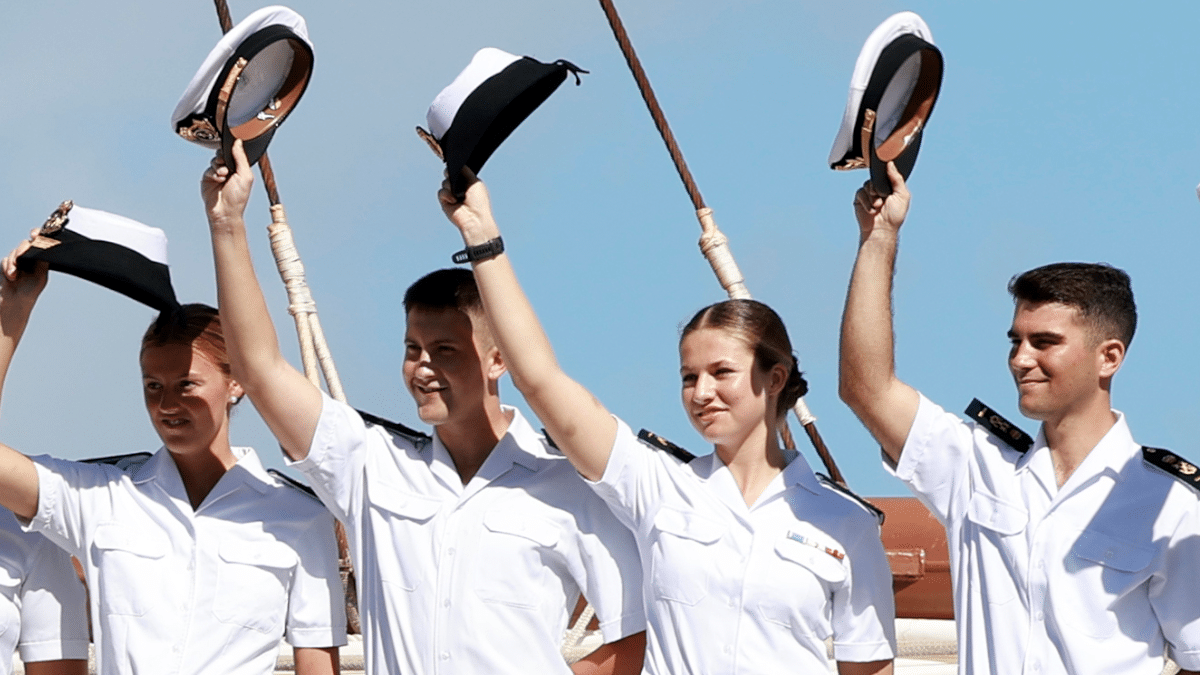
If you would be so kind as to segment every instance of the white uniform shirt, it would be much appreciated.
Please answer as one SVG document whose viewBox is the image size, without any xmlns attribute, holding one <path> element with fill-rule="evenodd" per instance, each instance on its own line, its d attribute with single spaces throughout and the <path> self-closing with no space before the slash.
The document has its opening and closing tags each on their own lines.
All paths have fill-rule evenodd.
<svg viewBox="0 0 1200 675">
<path fill-rule="evenodd" d="M 618 421 L 617 437 L 603 477 L 592 485 L 635 534 L 646 576 L 644 598 L 649 622 L 645 672 L 652 675 L 704 673 L 828 673 L 825 639 L 832 637 L 836 660 L 860 662 L 892 659 L 895 647 L 892 578 L 880 537 L 877 516 L 852 499 L 818 480 L 802 457 L 795 455 L 752 506 L 747 506 L 730 472 L 715 453 L 684 463 L 639 441 L 624 422 Z"/>
<path fill-rule="evenodd" d="M 1175 478 L 1145 463 L 1122 415 L 1061 488 L 1057 484 L 1049 450 L 1041 432 L 1028 452 L 1019 453 L 978 425 L 960 420 L 923 397 L 895 472 L 947 527 L 959 641 L 959 673 L 1013 675 L 1159 675 L 1164 665 L 1164 646 L 1183 669 L 1200 669 L 1200 595 L 1196 574 L 1200 558 L 1200 501 L 1196 492 Z"/>
<path fill-rule="evenodd" d="M 15 516 L 9 510 L 0 508 L 0 674 L 7 675 L 12 672 L 12 655 L 19 649 L 22 662 L 33 662 L 88 658 L 88 636 L 85 591 L 67 554 L 41 535 L 22 531 Z"/>
<path fill-rule="evenodd" d="M 564 456 L 549 448 L 515 409 L 504 407 L 512 416 L 510 428 L 465 487 L 446 448 L 435 438 L 398 436 L 378 426 L 367 426 L 353 409 L 326 396 L 308 457 L 294 465 L 306 474 L 322 499 L 346 527 L 356 568 L 367 672 L 392 675 L 570 673 L 560 653 L 561 639 L 581 589 L 596 611 L 606 643 L 644 630 L 640 568 L 632 536 L 588 488 Z"/>
<path fill-rule="evenodd" d="M 266 472 L 252 449 L 234 448 L 238 460 L 194 511 L 174 461 L 165 448 L 128 473 L 114 466 L 86 464 L 43 457 L 35 458 L 39 480 L 38 512 L 30 525 L 82 560 L 89 589 L 99 673 L 153 673 L 157 674 L 273 673 L 282 637 L 295 647 L 331 647 L 345 644 L 344 599 L 340 581 L 332 516 L 307 494 L 283 485 Z"/>
</svg>

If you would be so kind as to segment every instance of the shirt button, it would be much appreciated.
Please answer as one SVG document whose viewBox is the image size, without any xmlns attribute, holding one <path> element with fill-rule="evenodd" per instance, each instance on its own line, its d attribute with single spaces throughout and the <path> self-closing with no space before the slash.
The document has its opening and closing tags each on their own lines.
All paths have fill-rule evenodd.
<svg viewBox="0 0 1200 675">
<path fill-rule="evenodd" d="M 442 605 L 444 607 L 449 607 L 451 603 L 449 599 L 444 599 Z"/>
<path fill-rule="evenodd" d="M 1037 612 L 1035 616 L 1036 620 L 1040 622 L 1044 620 L 1044 613 L 1040 611 L 1038 612 Z"/>
<path fill-rule="evenodd" d="M 728 601 L 727 606 L 730 608 L 734 608 L 736 605 L 735 599 L 731 598 Z"/>
<path fill-rule="evenodd" d="M 1040 569 L 1044 569 L 1044 561 L 1040 559 L 1036 562 L 1036 568 L 1040 570 Z"/>
<path fill-rule="evenodd" d="M 725 644 L 722 648 L 722 653 L 726 655 L 727 655 L 731 654 L 732 650 L 731 646 Z"/>
<path fill-rule="evenodd" d="M 449 660 L 450 656 L 449 652 L 445 651 L 444 651 L 440 654 L 440 658 L 443 660 Z"/>
<path fill-rule="evenodd" d="M 447 552 L 449 556 L 451 556 L 455 555 L 455 548 L 449 548 Z"/>
</svg>

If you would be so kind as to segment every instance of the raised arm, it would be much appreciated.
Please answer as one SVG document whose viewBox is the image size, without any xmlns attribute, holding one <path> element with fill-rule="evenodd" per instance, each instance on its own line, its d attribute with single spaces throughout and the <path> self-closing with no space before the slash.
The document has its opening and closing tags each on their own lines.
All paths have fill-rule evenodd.
<svg viewBox="0 0 1200 675">
<path fill-rule="evenodd" d="M 203 175 L 201 190 L 210 227 L 217 280 L 219 311 L 234 379 L 240 383 L 288 456 L 297 461 L 306 458 L 323 405 L 320 390 L 285 360 L 252 264 L 243 216 L 253 182 L 253 176 L 240 141 L 236 141 L 233 150 L 238 170 L 231 172 L 218 157 Z"/>
<path fill-rule="evenodd" d="M 841 328 L 839 394 L 864 424 L 894 464 L 898 461 L 918 408 L 919 396 L 915 390 L 898 379 L 895 372 L 892 314 L 892 287 L 899 231 L 908 211 L 910 196 L 903 178 L 893 164 L 889 163 L 888 171 L 894 191 L 886 200 L 875 192 L 868 182 L 856 192 L 854 208 L 860 231 L 860 245 L 849 288 Z"/>
<path fill-rule="evenodd" d="M 0 285 L 0 390 L 1 394 L 13 356 L 26 327 L 33 308 L 48 279 L 48 264 L 38 263 L 30 270 L 18 269 L 17 258 L 29 248 L 30 242 L 24 241 L 0 262 L 4 277 Z M 36 514 L 38 502 L 38 477 L 33 462 L 25 456 L 7 446 L 0 444 L 0 504 L 21 518 L 28 520 Z"/>
<path fill-rule="evenodd" d="M 493 334 L 513 381 L 558 446 L 582 475 L 591 480 L 597 480 L 603 475 L 616 434 L 616 422 L 600 402 L 583 387 L 565 374 L 558 364 L 548 339 L 517 280 L 508 256 L 502 254 L 473 263 L 474 272 Z M 467 247 L 483 244 L 501 235 L 493 217 L 486 186 L 469 174 L 470 183 L 462 202 L 457 202 L 446 181 L 437 195 L 447 216 L 460 231 Z"/>
</svg>

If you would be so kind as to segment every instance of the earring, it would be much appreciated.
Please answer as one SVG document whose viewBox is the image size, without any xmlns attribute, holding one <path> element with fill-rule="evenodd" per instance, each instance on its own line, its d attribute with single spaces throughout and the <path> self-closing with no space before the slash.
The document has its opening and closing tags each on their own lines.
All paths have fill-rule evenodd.
<svg viewBox="0 0 1200 675">
<path fill-rule="evenodd" d="M 236 404 L 239 402 L 240 398 L 236 396 L 230 396 L 229 402 L 232 404 Z"/>
</svg>

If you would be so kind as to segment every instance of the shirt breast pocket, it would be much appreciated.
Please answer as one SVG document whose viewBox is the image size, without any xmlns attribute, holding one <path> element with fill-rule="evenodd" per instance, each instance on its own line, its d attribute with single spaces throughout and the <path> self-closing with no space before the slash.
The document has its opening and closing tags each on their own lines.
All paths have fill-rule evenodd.
<svg viewBox="0 0 1200 675">
<path fill-rule="evenodd" d="M 561 527 L 548 520 L 505 511 L 489 511 L 483 518 L 483 531 L 478 549 L 476 593 L 481 600 L 522 608 L 534 608 L 540 605 L 544 597 L 538 592 L 550 586 L 541 582 L 549 567 L 547 558 L 551 557 L 562 536 Z"/>
<path fill-rule="evenodd" d="M 278 541 L 247 542 L 243 541 L 229 541 L 219 544 L 217 593 L 213 603 L 213 613 L 219 621 L 240 626 L 268 634 L 279 630 L 288 606 L 288 588 L 299 557 L 290 546 Z"/>
<path fill-rule="evenodd" d="M 1111 605 L 1119 599 L 1128 597 L 1132 589 L 1148 579 L 1147 569 L 1154 557 L 1153 549 L 1133 544 L 1101 532 L 1082 531 L 1062 562 L 1070 578 L 1061 580 L 1050 588 L 1051 602 L 1057 619 L 1091 637 L 1104 638 L 1111 636 L 1119 627 L 1117 615 Z M 1145 620 L 1154 620 L 1148 601 L 1144 604 Z M 1122 618 L 1128 620 L 1136 618 L 1131 614 Z"/>
<path fill-rule="evenodd" d="M 782 539 L 775 545 L 776 563 L 769 568 L 778 592 L 766 596 L 758 609 L 766 621 L 789 628 L 796 636 L 815 635 L 822 639 L 829 636 L 832 593 L 844 585 L 848 576 L 844 561 L 825 551 L 791 539 Z"/>
<path fill-rule="evenodd" d="M 653 547 L 650 575 L 656 596 L 661 599 L 691 605 L 697 604 L 708 594 L 712 576 L 714 545 L 723 536 L 723 527 L 718 523 L 698 515 L 664 507 L 654 516 L 652 537 Z"/>
<path fill-rule="evenodd" d="M 1011 571 L 1025 565 L 1020 550 L 1024 548 L 1022 540 L 1018 536 L 1026 530 L 1029 518 L 1028 513 L 1023 507 L 1006 501 L 988 493 L 982 491 L 973 493 L 965 516 L 975 527 L 968 545 L 974 548 L 980 563 L 975 569 L 987 570 L 985 578 L 972 581 L 983 591 L 985 601 L 993 605 L 1011 603 L 1017 596 L 1017 589 Z M 996 562 L 1003 562 L 1004 569 L 997 567 Z"/>
<path fill-rule="evenodd" d="M 410 592 L 415 591 L 422 582 L 422 577 L 432 569 L 423 563 L 425 552 L 414 550 L 414 542 L 428 541 L 430 536 L 422 530 L 430 526 L 429 522 L 441 508 L 440 502 L 407 491 L 383 481 L 368 479 L 368 500 L 371 507 L 370 519 L 381 519 L 373 529 L 386 531 L 391 539 L 375 541 L 379 555 L 389 556 L 392 560 L 384 561 L 378 566 L 381 579 L 386 584 Z"/>
<path fill-rule="evenodd" d="M 98 593 L 101 612 L 114 615 L 143 616 L 158 596 L 151 585 L 154 580 L 162 577 L 162 566 L 168 551 L 168 543 L 162 532 L 156 529 L 136 528 L 124 524 L 106 523 L 96 527 L 92 544 L 93 564 L 99 569 L 98 589 L 92 589 L 92 593 Z"/>
</svg>

